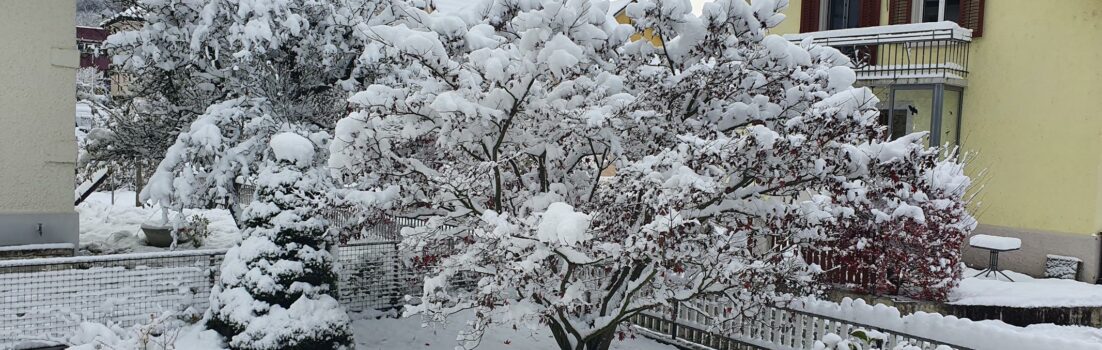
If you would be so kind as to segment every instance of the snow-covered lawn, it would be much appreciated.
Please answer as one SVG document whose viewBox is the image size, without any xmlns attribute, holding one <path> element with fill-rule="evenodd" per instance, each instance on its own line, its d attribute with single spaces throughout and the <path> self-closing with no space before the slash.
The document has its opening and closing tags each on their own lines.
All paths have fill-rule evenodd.
<svg viewBox="0 0 1102 350">
<path fill-rule="evenodd" d="M 972 277 L 980 271 L 972 269 L 965 269 L 964 278 L 950 296 L 951 304 L 1023 307 L 1069 307 L 1102 306 L 1102 286 L 1073 280 L 1040 278 L 1035 278 L 1011 271 L 1004 271 L 1014 282 L 1007 281 L 1001 277 L 997 280 L 993 277 Z"/>
<path fill-rule="evenodd" d="M 159 222 L 161 215 L 159 207 L 134 207 L 135 191 L 115 191 L 115 204 L 111 205 L 111 192 L 97 192 L 92 194 L 82 203 L 75 207 L 80 217 L 80 242 L 81 254 L 109 254 L 113 253 L 163 251 L 167 248 L 152 247 L 144 244 L 144 235 L 140 228 L 141 224 L 148 221 Z M 241 235 L 229 211 L 221 209 L 203 210 L 184 209 L 184 216 L 201 214 L 210 220 L 209 228 L 212 233 L 199 248 L 228 248 L 240 240 Z M 178 249 L 196 249 L 189 243 L 179 244 Z"/>
<path fill-rule="evenodd" d="M 386 318 L 377 319 L 363 314 L 354 314 L 352 327 L 357 350 L 411 350 L 454 349 L 458 344 L 456 340 L 458 332 L 466 328 L 462 313 L 448 324 L 422 327 L 421 317 L 416 316 L 402 319 Z M 510 327 L 492 327 L 483 338 L 477 349 L 482 350 L 553 350 L 557 348 L 549 331 L 544 329 L 528 330 L 522 328 L 515 330 Z M 136 340 L 137 328 L 123 329 L 87 322 L 69 342 L 77 345 L 69 349 L 84 350 L 106 348 L 120 350 L 140 349 Z M 216 332 L 205 329 L 200 323 L 167 332 L 175 337 L 175 349 L 186 350 L 197 349 L 218 350 L 227 348 Z M 662 344 L 645 337 L 638 335 L 613 344 L 612 350 L 675 350 L 675 347 Z M 159 343 L 159 337 L 151 343 Z"/>
<path fill-rule="evenodd" d="M 1091 343 L 1097 343 L 1102 349 L 1102 329 L 1098 328 L 1083 326 L 1064 326 L 1052 324 L 1051 323 L 1030 325 L 1025 327 L 1018 327 L 1006 324 L 1000 321 L 989 320 L 978 321 L 976 322 L 991 324 L 1001 327 L 1012 327 L 1019 332 L 1063 339 L 1076 340 Z"/>
<path fill-rule="evenodd" d="M 358 350 L 393 350 L 452 349 L 457 345 L 456 338 L 459 331 L 466 329 L 465 320 L 459 317 L 445 325 L 438 325 L 421 328 L 421 317 L 414 317 L 398 319 L 388 318 L 376 319 L 369 317 L 354 317 L 353 328 Z M 548 329 L 529 330 L 521 328 L 515 330 L 510 327 L 493 327 L 486 333 L 477 349 L 483 350 L 530 349 L 558 349 Z M 675 350 L 675 347 L 661 344 L 637 334 L 635 338 L 613 343 L 611 350 Z"/>
</svg>

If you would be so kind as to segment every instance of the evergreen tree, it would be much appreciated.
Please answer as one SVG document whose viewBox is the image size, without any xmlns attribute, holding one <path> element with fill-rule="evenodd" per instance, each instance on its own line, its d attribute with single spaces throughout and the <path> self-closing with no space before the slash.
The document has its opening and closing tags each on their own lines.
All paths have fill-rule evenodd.
<svg viewBox="0 0 1102 350">
<path fill-rule="evenodd" d="M 223 263 L 220 284 L 212 291 L 209 327 L 227 337 L 232 349 L 342 349 L 351 345 L 350 320 L 337 301 L 336 246 L 336 232 L 327 230 L 328 224 L 316 214 L 323 200 L 326 175 L 313 166 L 315 154 L 312 142 L 291 132 L 273 136 L 270 143 L 274 159 L 269 160 L 258 178 L 256 198 L 245 210 L 245 240 L 229 250 Z"/>
</svg>

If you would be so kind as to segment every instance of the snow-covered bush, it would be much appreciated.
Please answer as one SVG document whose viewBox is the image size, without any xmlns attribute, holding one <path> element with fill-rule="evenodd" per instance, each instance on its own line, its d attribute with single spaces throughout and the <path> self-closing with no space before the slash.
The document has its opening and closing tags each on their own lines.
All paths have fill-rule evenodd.
<svg viewBox="0 0 1102 350">
<path fill-rule="evenodd" d="M 179 314 L 171 312 L 166 312 L 161 314 L 152 314 L 147 322 L 140 323 L 129 327 L 123 327 L 111 322 L 105 323 L 87 322 L 81 322 L 79 328 L 65 341 L 72 346 L 67 349 L 80 350 L 96 350 L 101 349 L 124 350 L 178 350 L 177 343 L 181 336 L 182 329 L 195 321 L 190 319 L 193 315 L 187 313 Z"/>
<path fill-rule="evenodd" d="M 208 325 L 227 338 L 231 349 L 342 349 L 351 345 L 350 320 L 337 301 L 336 246 L 336 232 L 327 229 L 327 222 L 317 214 L 324 201 L 327 174 L 313 166 L 315 156 L 314 145 L 310 140 L 293 133 L 283 133 L 272 137 L 271 144 L 273 158 L 268 160 L 256 181 L 257 197 L 245 210 L 245 239 L 227 252 L 222 266 L 220 282 L 211 293 L 211 316 Z"/>
<path fill-rule="evenodd" d="M 141 197 L 172 208 L 226 206 L 234 209 L 238 180 L 249 180 L 255 176 L 268 140 L 276 131 L 295 129 L 323 140 L 336 120 L 346 114 L 348 90 L 357 87 L 364 74 L 355 63 L 362 50 L 364 29 L 370 24 L 388 17 L 380 0 L 313 0 L 275 1 L 242 0 L 139 0 L 137 12 L 144 13 L 144 27 L 115 34 L 107 39 L 117 67 L 131 78 L 127 87 L 138 98 L 145 99 L 155 109 L 148 114 L 184 123 L 183 128 L 166 128 L 172 135 L 166 139 L 174 142 L 167 150 Z"/>
<path fill-rule="evenodd" d="M 868 274 L 869 278 L 854 286 L 858 291 L 875 294 L 902 295 L 925 300 L 944 301 L 960 280 L 962 272 L 962 244 L 977 223 L 967 209 L 969 179 L 963 173 L 963 165 L 951 158 L 947 161 L 939 161 L 940 153 L 934 149 L 911 148 L 896 156 L 906 161 L 874 165 L 871 171 L 885 175 L 868 181 L 865 188 L 867 199 L 853 203 L 857 216 L 846 225 L 838 228 L 838 234 L 827 249 L 842 267 Z M 835 192 L 842 194 L 848 192 L 849 188 L 837 188 Z"/>
<path fill-rule="evenodd" d="M 176 234 L 179 240 L 190 242 L 192 246 L 197 248 L 203 245 L 206 238 L 210 236 L 211 232 L 209 227 L 210 219 L 200 214 L 195 214 L 186 218 L 180 227 L 176 228 Z"/>
</svg>

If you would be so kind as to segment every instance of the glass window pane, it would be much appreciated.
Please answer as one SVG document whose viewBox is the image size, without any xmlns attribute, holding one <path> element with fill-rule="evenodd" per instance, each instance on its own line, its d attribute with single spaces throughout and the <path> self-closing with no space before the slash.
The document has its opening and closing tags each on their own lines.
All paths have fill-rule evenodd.
<svg viewBox="0 0 1102 350">
<path fill-rule="evenodd" d="M 904 128 L 902 135 L 925 131 L 930 131 L 932 119 L 933 105 L 933 92 L 932 88 L 925 88 L 923 89 L 897 89 L 895 93 L 895 104 L 893 107 L 893 126 L 897 128 Z M 892 130 L 893 135 L 897 133 L 897 130 Z"/>
<path fill-rule="evenodd" d="M 950 146 L 954 146 L 958 144 L 958 138 L 959 132 L 958 127 L 960 118 L 959 113 L 962 99 L 960 91 L 955 91 L 945 90 L 943 95 L 942 118 L 940 129 L 940 141 L 941 145 L 949 144 Z"/>
<path fill-rule="evenodd" d="M 944 20 L 947 21 L 959 22 L 961 9 L 960 4 L 960 0 L 945 0 Z"/>
<path fill-rule="evenodd" d="M 922 22 L 937 22 L 939 15 L 939 0 L 923 0 L 922 5 Z"/>
<path fill-rule="evenodd" d="M 860 9 L 860 1 L 856 0 L 829 0 L 828 5 L 828 21 L 826 29 L 831 30 L 838 29 L 857 28 L 858 24 Z"/>
</svg>

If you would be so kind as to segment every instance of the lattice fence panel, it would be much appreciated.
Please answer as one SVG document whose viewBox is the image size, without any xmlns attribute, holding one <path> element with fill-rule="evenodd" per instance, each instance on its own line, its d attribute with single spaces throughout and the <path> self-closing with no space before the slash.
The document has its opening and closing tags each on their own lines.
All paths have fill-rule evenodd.
<svg viewBox="0 0 1102 350">
<path fill-rule="evenodd" d="M 207 308 L 209 294 L 225 250 L 179 253 L 151 254 L 28 260 L 0 262 L 0 349 L 18 342 L 34 340 L 57 340 L 67 338 L 81 321 L 101 321 L 110 320 L 124 326 L 145 322 L 165 311 L 182 312 L 190 309 L 200 314 Z"/>
</svg>

